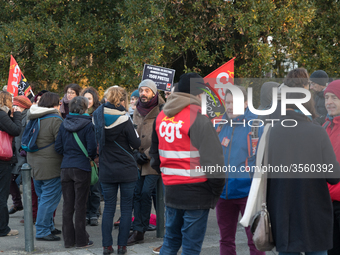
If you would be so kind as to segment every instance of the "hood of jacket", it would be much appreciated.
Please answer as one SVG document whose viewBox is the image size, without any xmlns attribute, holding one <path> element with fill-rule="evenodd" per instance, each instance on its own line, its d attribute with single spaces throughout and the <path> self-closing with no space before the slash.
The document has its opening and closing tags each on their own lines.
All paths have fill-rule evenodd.
<svg viewBox="0 0 340 255">
<path fill-rule="evenodd" d="M 106 130 L 110 130 L 110 135 L 106 137 L 106 139 L 111 141 L 115 141 L 116 139 L 120 134 L 125 126 L 126 122 L 129 121 L 129 117 L 126 113 L 126 109 L 122 106 L 116 107 L 108 102 L 104 104 L 104 112 L 105 128 Z"/>
<path fill-rule="evenodd" d="M 197 97 L 187 93 L 180 92 L 176 92 L 171 94 L 168 98 L 168 99 L 163 108 L 163 110 L 166 116 L 171 117 L 175 116 L 175 115 L 181 111 L 187 106 L 191 104 L 201 106 L 201 100 L 197 98 Z"/>
<path fill-rule="evenodd" d="M 27 114 L 28 121 L 29 120 L 36 119 L 46 115 L 48 114 L 52 114 L 52 113 L 60 115 L 59 111 L 57 109 L 53 108 L 40 107 L 36 105 L 32 105 Z"/>
<path fill-rule="evenodd" d="M 4 105 L 0 107 L 0 111 L 1 110 L 3 111 L 7 113 L 11 110 L 6 106 Z"/>
<path fill-rule="evenodd" d="M 66 130 L 70 132 L 77 132 L 82 129 L 87 125 L 92 122 L 92 117 L 88 115 L 70 115 L 69 113 L 63 123 L 63 124 Z"/>
<path fill-rule="evenodd" d="M 265 109 L 267 109 L 271 104 L 272 106 L 272 88 L 280 86 L 280 84 L 276 82 L 267 82 L 263 84 L 261 88 L 260 101 L 261 103 L 258 109 L 260 110 Z"/>
</svg>

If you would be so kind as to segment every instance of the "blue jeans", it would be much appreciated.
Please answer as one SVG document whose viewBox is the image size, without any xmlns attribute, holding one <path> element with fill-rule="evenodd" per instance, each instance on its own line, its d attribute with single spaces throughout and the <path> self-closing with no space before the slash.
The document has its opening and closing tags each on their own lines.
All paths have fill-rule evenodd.
<svg viewBox="0 0 340 255">
<path fill-rule="evenodd" d="M 159 175 L 148 175 L 146 176 L 139 176 L 139 179 L 137 181 L 134 194 L 134 214 L 135 218 L 133 224 L 133 230 L 136 230 L 140 232 L 144 232 L 148 230 L 152 204 L 152 200 L 151 198 L 153 191 L 156 186 Z"/>
<path fill-rule="evenodd" d="M 102 246 L 105 247 L 113 245 L 112 234 L 113 224 L 113 220 L 115 213 L 117 200 L 118 186 L 120 189 L 121 198 L 120 201 L 121 215 L 119 228 L 118 241 L 118 246 L 126 246 L 128 238 L 131 225 L 132 216 L 133 196 L 136 182 L 127 182 L 123 183 L 101 183 L 103 191 L 104 201 L 104 209 L 102 219 Z"/>
<path fill-rule="evenodd" d="M 182 255 L 193 255 L 200 254 L 202 245 L 206 231 L 209 209 L 199 210 L 188 210 L 176 209 L 166 206 L 166 233 L 164 238 L 163 245 L 160 251 L 160 255 L 176 255 L 182 245 Z"/>
<path fill-rule="evenodd" d="M 323 251 L 311 252 L 305 252 L 305 255 L 327 255 L 327 250 Z M 279 255 L 300 255 L 300 252 L 279 252 Z"/>
<path fill-rule="evenodd" d="M 35 191 L 38 197 L 38 209 L 36 221 L 36 238 L 41 238 L 50 235 L 51 231 L 55 229 L 53 221 L 53 214 L 57 207 L 60 201 L 62 193 L 61 179 L 58 177 L 53 179 L 45 180 L 34 180 Z"/>
</svg>

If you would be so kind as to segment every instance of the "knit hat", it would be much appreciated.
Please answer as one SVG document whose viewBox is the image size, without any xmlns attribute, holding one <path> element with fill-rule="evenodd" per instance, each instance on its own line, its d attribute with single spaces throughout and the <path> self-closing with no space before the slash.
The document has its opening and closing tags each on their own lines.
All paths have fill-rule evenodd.
<svg viewBox="0 0 340 255">
<path fill-rule="evenodd" d="M 326 87 L 326 89 L 324 91 L 324 95 L 328 92 L 335 94 L 340 100 L 340 80 L 336 80 L 332 82 Z"/>
<path fill-rule="evenodd" d="M 133 91 L 130 98 L 133 97 L 135 97 L 139 98 L 139 90 L 134 90 L 136 91 Z"/>
<path fill-rule="evenodd" d="M 147 87 L 151 89 L 154 93 L 156 96 L 157 92 L 157 87 L 154 81 L 153 81 L 149 79 L 146 79 L 142 81 L 139 85 L 138 90 L 142 87 Z"/>
<path fill-rule="evenodd" d="M 262 110 L 268 107 L 272 104 L 272 88 L 277 87 L 277 89 L 280 85 L 279 83 L 275 82 L 266 82 L 262 85 L 261 89 L 260 100 L 261 103 L 258 109 L 261 110 Z"/>
<path fill-rule="evenodd" d="M 175 91 L 178 89 L 178 92 L 181 92 L 190 94 L 194 95 L 198 95 L 204 92 L 202 89 L 206 87 L 203 79 L 199 74 L 195 73 L 187 73 L 182 75 L 181 75 L 180 79 L 178 83 L 177 89 L 175 87 Z"/>
<path fill-rule="evenodd" d="M 326 86 L 329 81 L 329 78 L 326 72 L 322 70 L 319 70 L 315 71 L 311 74 L 310 79 L 313 82 L 317 84 L 322 86 Z"/>
<path fill-rule="evenodd" d="M 21 95 L 19 96 L 14 97 L 13 101 L 13 105 L 16 105 L 20 107 L 25 109 L 29 109 L 32 105 L 31 101 L 25 96 Z"/>
</svg>

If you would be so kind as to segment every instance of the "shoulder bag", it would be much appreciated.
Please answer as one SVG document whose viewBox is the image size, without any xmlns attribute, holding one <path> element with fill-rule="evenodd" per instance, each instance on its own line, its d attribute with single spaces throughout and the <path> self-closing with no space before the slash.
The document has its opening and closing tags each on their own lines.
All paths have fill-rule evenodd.
<svg viewBox="0 0 340 255">
<path fill-rule="evenodd" d="M 8 134 L 8 133 L 4 131 L 0 131 L 0 160 L 3 161 L 10 161 L 13 156 L 13 152 L 12 145 L 13 137 Z"/>
<path fill-rule="evenodd" d="M 88 156 L 88 153 L 76 132 L 73 132 L 73 134 L 77 143 L 85 155 L 89 160 L 91 165 L 91 185 L 95 185 L 98 181 L 99 179 L 98 174 L 98 170 L 97 166 L 93 160 Z"/>
<path fill-rule="evenodd" d="M 271 251 L 275 246 L 273 238 L 270 217 L 269 213 L 267 210 L 266 200 L 267 186 L 267 172 L 262 171 L 263 177 L 262 176 L 263 185 L 262 192 L 263 192 L 262 196 L 263 200 L 262 207 L 261 211 L 255 214 L 251 226 L 251 230 L 253 234 L 253 241 L 256 247 L 260 251 Z M 264 153 L 264 158 L 263 165 L 268 165 L 268 143 L 269 139 L 270 129 L 266 135 L 266 145 Z"/>
</svg>

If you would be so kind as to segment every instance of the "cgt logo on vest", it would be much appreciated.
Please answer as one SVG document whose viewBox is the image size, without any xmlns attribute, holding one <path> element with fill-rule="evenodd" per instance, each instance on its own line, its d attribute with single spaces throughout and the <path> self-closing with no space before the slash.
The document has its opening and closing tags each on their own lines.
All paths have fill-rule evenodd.
<svg viewBox="0 0 340 255">
<path fill-rule="evenodd" d="M 183 121 L 180 120 L 176 122 L 175 120 L 174 122 L 174 117 L 170 118 L 164 117 L 162 120 L 162 122 L 159 127 L 159 133 L 161 137 L 165 137 L 165 140 L 169 143 L 175 142 L 174 141 L 176 135 L 176 138 L 180 139 L 182 138 L 182 134 L 180 133 L 180 129 L 182 126 Z"/>
</svg>

